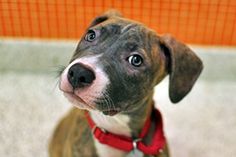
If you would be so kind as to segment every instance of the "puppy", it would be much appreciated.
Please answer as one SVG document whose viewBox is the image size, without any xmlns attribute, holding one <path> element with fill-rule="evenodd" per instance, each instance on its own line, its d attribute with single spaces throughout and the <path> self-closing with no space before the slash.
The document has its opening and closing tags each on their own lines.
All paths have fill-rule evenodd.
<svg viewBox="0 0 236 157">
<path fill-rule="evenodd" d="M 55 131 L 50 146 L 49 151 L 51 157 L 131 157 L 146 156 L 167 157 L 169 156 L 167 143 L 163 131 L 163 126 L 161 116 L 158 110 L 154 108 L 153 96 L 154 88 L 165 76 L 169 75 L 169 95 L 170 99 L 173 103 L 177 103 L 187 95 L 202 71 L 203 65 L 201 61 L 190 48 L 168 35 L 158 35 L 154 31 L 139 23 L 122 17 L 118 12 L 110 11 L 101 16 L 95 18 L 80 41 L 69 64 L 61 74 L 59 88 L 71 103 L 75 106 L 65 118 L 60 122 Z"/>
</svg>

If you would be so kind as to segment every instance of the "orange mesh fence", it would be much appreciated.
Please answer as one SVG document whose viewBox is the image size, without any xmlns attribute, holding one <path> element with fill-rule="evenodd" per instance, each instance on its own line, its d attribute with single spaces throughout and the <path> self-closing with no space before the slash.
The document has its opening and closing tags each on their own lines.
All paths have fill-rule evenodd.
<svg viewBox="0 0 236 157">
<path fill-rule="evenodd" d="M 169 33 L 181 40 L 188 43 L 197 44 L 236 45 L 236 0 L 133 0 L 135 1 L 127 0 L 124 1 L 120 0 L 0 0 L 0 37 L 18 37 L 37 38 L 70 39 L 79 39 L 86 28 L 94 17 L 112 8 L 121 11 L 125 17 L 131 18 L 139 21 L 154 29 L 159 33 Z"/>
</svg>

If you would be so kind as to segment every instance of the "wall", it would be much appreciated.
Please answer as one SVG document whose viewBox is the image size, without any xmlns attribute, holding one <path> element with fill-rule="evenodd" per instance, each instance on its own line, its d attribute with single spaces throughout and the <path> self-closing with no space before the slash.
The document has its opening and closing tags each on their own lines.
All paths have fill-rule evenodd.
<svg viewBox="0 0 236 157">
<path fill-rule="evenodd" d="M 189 1 L 185 0 L 137 0 L 133 1 L 129 0 L 124 1 L 120 0 L 45 0 L 38 1 L 34 0 L 0 0 L 0 37 L 17 37 L 36 38 L 59 39 L 79 39 L 93 18 L 107 10 L 113 8 L 122 12 L 124 16 L 141 22 L 156 30 L 159 33 L 170 33 L 175 36 L 181 41 L 193 44 L 224 45 L 236 46 L 236 0 L 193 0 Z"/>
</svg>

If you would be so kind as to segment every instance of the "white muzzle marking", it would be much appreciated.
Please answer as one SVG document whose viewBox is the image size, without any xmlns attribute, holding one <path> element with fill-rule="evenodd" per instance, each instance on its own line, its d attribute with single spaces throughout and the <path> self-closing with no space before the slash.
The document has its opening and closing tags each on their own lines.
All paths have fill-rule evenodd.
<svg viewBox="0 0 236 157">
<path fill-rule="evenodd" d="M 71 103 L 73 103 L 76 107 L 84 109 L 92 109 L 96 108 L 95 103 L 94 103 L 96 99 L 100 97 L 105 91 L 107 86 L 110 82 L 106 74 L 98 63 L 100 56 L 101 55 L 96 55 L 98 56 L 88 56 L 76 59 L 71 63 L 69 64 L 62 74 L 60 80 L 59 88 L 65 93 L 65 95 Z M 87 66 L 93 70 L 95 74 L 95 79 L 90 86 L 82 88 L 75 89 L 74 92 L 71 85 L 68 80 L 67 75 L 70 68 L 72 66 L 78 63 L 82 64 L 86 66 Z M 86 104 L 85 104 L 78 99 L 76 98 L 79 98 L 83 100 Z"/>
</svg>

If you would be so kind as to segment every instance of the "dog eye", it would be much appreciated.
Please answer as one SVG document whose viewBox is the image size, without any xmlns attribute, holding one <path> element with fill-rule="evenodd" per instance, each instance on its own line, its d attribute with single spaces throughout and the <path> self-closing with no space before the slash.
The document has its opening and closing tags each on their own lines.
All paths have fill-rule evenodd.
<svg viewBox="0 0 236 157">
<path fill-rule="evenodd" d="M 96 39 L 96 35 L 95 31 L 91 30 L 89 30 L 87 34 L 86 34 L 84 39 L 89 42 L 91 42 L 95 40 Z"/>
<path fill-rule="evenodd" d="M 129 63 L 134 66 L 137 67 L 141 66 L 142 62 L 143 64 L 143 59 L 140 55 L 134 54 L 136 55 L 133 55 L 129 57 L 128 58 Z"/>
</svg>

